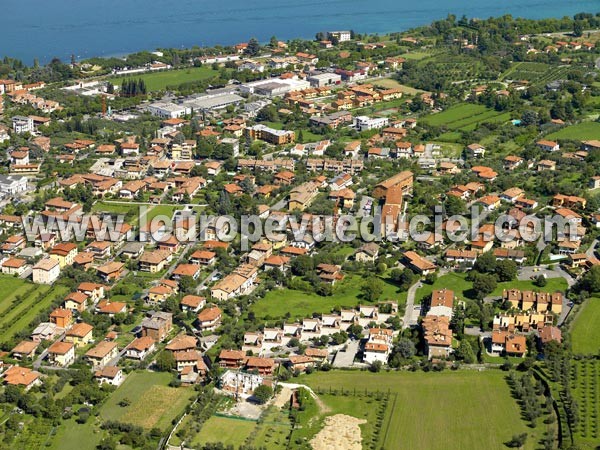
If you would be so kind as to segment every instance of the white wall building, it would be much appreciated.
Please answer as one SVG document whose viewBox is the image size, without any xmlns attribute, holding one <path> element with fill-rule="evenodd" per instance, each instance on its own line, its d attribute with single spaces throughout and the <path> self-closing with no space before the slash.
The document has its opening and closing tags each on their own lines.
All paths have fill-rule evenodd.
<svg viewBox="0 0 600 450">
<path fill-rule="evenodd" d="M 380 129 L 387 126 L 389 123 L 389 118 L 371 118 L 367 116 L 358 116 L 354 118 L 354 123 L 353 125 L 356 130 L 360 132 L 365 131 L 376 129 Z"/>
</svg>

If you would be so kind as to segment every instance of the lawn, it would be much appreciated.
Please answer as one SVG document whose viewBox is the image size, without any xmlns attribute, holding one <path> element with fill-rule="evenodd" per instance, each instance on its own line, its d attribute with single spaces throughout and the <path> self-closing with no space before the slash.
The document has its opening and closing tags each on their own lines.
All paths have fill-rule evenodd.
<svg viewBox="0 0 600 450">
<path fill-rule="evenodd" d="M 330 313 L 335 307 L 352 308 L 361 303 L 369 303 L 361 297 L 362 278 L 348 275 L 344 280 L 335 285 L 333 295 L 325 297 L 319 295 L 286 288 L 269 291 L 264 297 L 252 305 L 251 310 L 259 319 L 268 319 L 284 318 L 288 312 L 293 320 L 312 316 L 313 313 Z M 383 291 L 379 301 L 395 300 L 403 304 L 406 300 L 406 292 L 400 292 L 399 288 L 390 281 L 383 280 Z"/>
<path fill-rule="evenodd" d="M 572 324 L 571 333 L 572 347 L 574 353 L 583 354 L 596 354 L 600 348 L 600 298 L 592 297 L 585 302 L 581 308 Z"/>
<path fill-rule="evenodd" d="M 423 283 L 423 287 L 417 289 L 415 296 L 415 303 L 419 304 L 422 303 L 423 299 L 430 297 L 433 290 L 439 290 L 445 288 L 453 290 L 456 297 L 463 300 L 466 298 L 465 292 L 472 288 L 472 283 L 465 280 L 466 273 L 451 272 L 446 275 L 437 278 L 433 285 Z"/>
<path fill-rule="evenodd" d="M 115 420 L 140 426 L 146 429 L 157 427 L 164 431 L 170 425 L 172 420 L 182 413 L 194 396 L 194 390 L 185 388 L 175 388 L 167 386 L 172 379 L 172 374 L 166 373 L 140 372 L 131 372 L 120 387 L 113 393 L 102 407 L 99 415 L 105 420 Z M 131 403 L 124 407 L 118 405 L 125 398 Z"/>
<path fill-rule="evenodd" d="M 128 76 L 113 77 L 111 80 L 115 85 L 120 85 L 122 80 L 128 78 L 139 79 L 143 79 L 149 92 L 163 90 L 169 86 L 177 86 L 184 83 L 205 80 L 218 76 L 218 72 L 209 67 L 195 67 L 178 70 L 170 70 L 144 74 L 135 74 Z"/>
<path fill-rule="evenodd" d="M 199 447 L 207 444 L 220 442 L 226 446 L 230 445 L 237 448 L 244 444 L 245 440 L 252 434 L 256 426 L 256 422 L 241 419 L 212 416 L 203 424 L 200 432 L 191 443 L 195 447 Z"/>
<path fill-rule="evenodd" d="M 600 122 L 583 122 L 575 125 L 568 126 L 548 135 L 547 139 L 558 139 L 581 140 L 595 140 L 600 139 Z"/>
<path fill-rule="evenodd" d="M 507 448 L 503 444 L 516 434 L 529 433 L 525 449 L 534 449 L 545 427 L 529 428 L 521 419 L 521 412 L 517 403 L 512 397 L 503 372 L 490 370 L 485 372 L 461 371 L 440 373 L 406 372 L 371 373 L 367 372 L 341 371 L 299 377 L 297 381 L 328 393 L 330 388 L 351 391 L 377 390 L 391 394 L 382 430 L 383 447 L 398 450 L 444 450 L 451 448 L 464 450 L 477 449 L 499 450 Z M 355 411 L 358 417 L 362 417 L 365 407 L 361 402 Z"/>
<path fill-rule="evenodd" d="M 51 449 L 56 450 L 94 450 L 103 438 L 103 433 L 97 431 L 94 422 L 94 418 L 92 417 L 84 424 L 79 424 L 72 418 L 62 422 L 58 428 L 52 442 Z"/>
<path fill-rule="evenodd" d="M 568 286 L 565 279 L 561 277 L 557 278 L 547 278 L 547 284 L 543 287 L 538 287 L 530 280 L 518 280 L 498 283 L 497 288 L 492 292 L 491 296 L 501 296 L 504 289 L 510 289 L 529 290 L 541 292 L 549 292 L 553 293 L 558 291 L 565 292 Z"/>
</svg>

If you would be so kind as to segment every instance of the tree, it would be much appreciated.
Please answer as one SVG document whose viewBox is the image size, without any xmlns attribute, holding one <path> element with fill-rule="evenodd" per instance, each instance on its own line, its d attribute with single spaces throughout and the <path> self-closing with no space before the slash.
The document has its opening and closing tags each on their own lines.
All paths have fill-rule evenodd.
<svg viewBox="0 0 600 450">
<path fill-rule="evenodd" d="M 367 301 L 371 302 L 375 301 L 380 298 L 383 293 L 383 284 L 382 280 L 376 277 L 371 276 L 362 284 L 361 291 L 363 296 Z"/>
<path fill-rule="evenodd" d="M 492 275 L 482 274 L 478 274 L 475 278 L 473 282 L 473 288 L 475 292 L 478 299 L 482 299 L 486 296 L 493 292 L 497 285 L 496 277 Z"/>
<path fill-rule="evenodd" d="M 534 279 L 533 284 L 538 287 L 542 287 L 546 286 L 547 282 L 547 280 L 545 276 L 543 275 L 539 275 Z"/>
<path fill-rule="evenodd" d="M 279 47 L 278 46 L 278 40 L 275 35 L 270 38 L 270 47 L 275 48 Z"/>
<path fill-rule="evenodd" d="M 577 21 L 574 23 L 573 30 L 573 35 L 576 37 L 581 37 L 583 34 L 584 29 L 583 24 L 581 21 Z"/>
<path fill-rule="evenodd" d="M 259 386 L 254 390 L 253 396 L 259 404 L 265 404 L 273 395 L 273 390 L 271 386 L 265 385 L 263 384 Z"/>
<path fill-rule="evenodd" d="M 514 261 L 510 260 L 502 260 L 497 262 L 495 272 L 498 277 L 498 281 L 502 282 L 511 281 L 515 279 L 517 275 L 517 265 Z"/>
<path fill-rule="evenodd" d="M 488 252 L 478 257 L 473 267 L 475 271 L 482 273 L 492 273 L 495 271 L 497 263 L 496 259 L 492 252 Z"/>
<path fill-rule="evenodd" d="M 510 441 L 506 443 L 507 446 L 511 448 L 520 448 L 524 446 L 526 442 L 527 438 L 527 433 L 523 433 L 518 435 L 514 435 Z"/>
<path fill-rule="evenodd" d="M 369 369 L 372 372 L 376 372 L 374 373 L 380 372 L 383 365 L 381 361 L 377 360 L 375 361 L 374 361 L 370 364 Z"/>
<path fill-rule="evenodd" d="M 246 53 L 251 56 L 257 56 L 260 51 L 260 45 L 257 39 L 253 37 L 249 40 L 248 45 L 246 49 Z"/>
<path fill-rule="evenodd" d="M 168 372 L 174 369 L 176 365 L 174 357 L 170 351 L 162 351 L 156 359 L 156 365 L 158 370 L 164 372 Z"/>
<path fill-rule="evenodd" d="M 524 111 L 521 117 L 521 125 L 524 126 L 537 125 L 539 121 L 539 118 L 537 112 L 532 110 L 528 110 Z"/>
<path fill-rule="evenodd" d="M 394 350 L 398 354 L 403 358 L 408 359 L 413 357 L 416 353 L 416 348 L 414 342 L 405 338 L 401 338 Z"/>
<path fill-rule="evenodd" d="M 470 343 L 465 339 L 463 339 L 460 344 L 456 352 L 456 358 L 463 361 L 467 364 L 472 364 L 476 362 L 476 357 L 472 347 Z"/>
<path fill-rule="evenodd" d="M 461 215 L 465 214 L 467 209 L 465 201 L 458 197 L 454 196 L 448 196 L 445 201 L 444 205 L 445 209 L 446 216 Z"/>
</svg>

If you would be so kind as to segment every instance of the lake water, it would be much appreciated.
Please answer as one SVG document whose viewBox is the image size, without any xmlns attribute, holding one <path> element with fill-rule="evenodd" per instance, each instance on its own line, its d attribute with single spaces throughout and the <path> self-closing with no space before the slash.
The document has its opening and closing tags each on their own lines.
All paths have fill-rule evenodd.
<svg viewBox="0 0 600 450">
<path fill-rule="evenodd" d="M 120 54 L 146 49 L 153 50 L 159 47 L 190 47 L 194 45 L 234 44 L 254 36 L 265 42 L 273 35 L 284 40 L 297 37 L 310 39 L 319 31 L 338 29 L 352 29 L 361 33 L 400 31 L 446 17 L 448 13 L 483 18 L 508 14 L 521 17 L 534 18 L 571 16 L 578 12 L 595 12 L 600 10 L 600 0 L 423 0 L 417 1 L 395 0 L 235 0 L 217 1 L 195 0 L 78 0 L 22 0 L 4 8 L 0 36 L 0 54 L 20 58 L 29 65 L 36 56 L 43 63 L 56 56 L 67 60 L 72 53 L 79 58 Z"/>
</svg>

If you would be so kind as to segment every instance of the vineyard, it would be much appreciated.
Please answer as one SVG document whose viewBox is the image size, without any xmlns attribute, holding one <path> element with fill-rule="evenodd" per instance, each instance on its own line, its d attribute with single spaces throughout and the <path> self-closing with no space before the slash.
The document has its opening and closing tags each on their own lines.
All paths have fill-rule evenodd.
<svg viewBox="0 0 600 450">
<path fill-rule="evenodd" d="M 600 361 L 593 359 L 583 359 L 578 361 L 573 361 L 571 370 L 570 385 L 571 393 L 577 405 L 578 416 L 573 431 L 576 443 L 581 445 L 592 444 L 600 442 L 600 415 L 599 417 L 600 394 L 598 386 L 600 379 Z"/>
<path fill-rule="evenodd" d="M 544 84 L 556 80 L 565 79 L 570 69 L 568 66 L 552 66 L 544 63 L 526 62 L 516 62 L 508 70 L 501 75 L 500 79 L 504 81 L 507 80 L 526 80 L 534 84 Z"/>
</svg>

